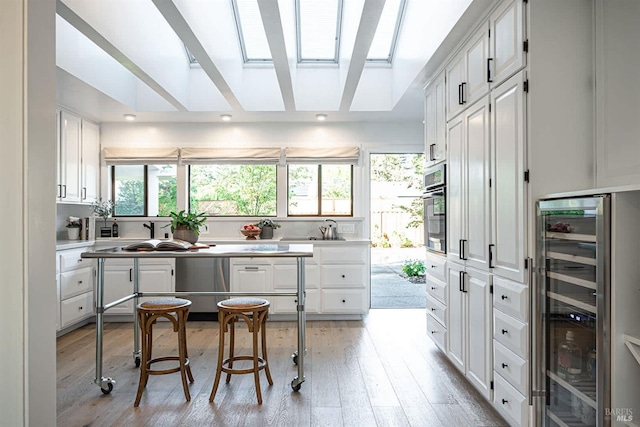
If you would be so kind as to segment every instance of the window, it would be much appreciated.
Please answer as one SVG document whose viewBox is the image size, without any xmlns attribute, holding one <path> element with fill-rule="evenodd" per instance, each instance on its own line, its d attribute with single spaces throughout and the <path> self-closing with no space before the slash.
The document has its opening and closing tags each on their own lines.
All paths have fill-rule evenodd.
<svg viewBox="0 0 640 427">
<path fill-rule="evenodd" d="M 338 63 L 341 29 L 343 0 L 296 0 L 296 21 L 297 53 L 298 63 Z"/>
<path fill-rule="evenodd" d="M 277 184 L 275 164 L 268 165 L 195 164 L 189 167 L 189 198 L 191 211 L 203 212 L 208 216 L 276 216 L 276 192 Z"/>
<path fill-rule="evenodd" d="M 112 184 L 112 198 L 115 202 L 114 216 L 168 216 L 170 211 L 176 211 L 177 205 L 177 192 L 176 165 L 116 165 L 111 168 Z"/>
<path fill-rule="evenodd" d="M 353 216 L 353 189 L 352 185 L 353 165 L 288 165 L 288 216 Z"/>
</svg>

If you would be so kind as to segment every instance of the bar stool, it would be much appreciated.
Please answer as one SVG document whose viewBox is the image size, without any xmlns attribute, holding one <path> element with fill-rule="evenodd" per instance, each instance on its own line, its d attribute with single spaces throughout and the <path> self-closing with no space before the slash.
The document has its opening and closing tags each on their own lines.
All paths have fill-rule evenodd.
<svg viewBox="0 0 640 427">
<path fill-rule="evenodd" d="M 227 372 L 226 383 L 230 382 L 231 374 L 242 374 L 253 373 L 258 403 L 262 405 L 262 397 L 260 388 L 259 371 L 264 369 L 269 385 L 273 385 L 268 363 L 266 344 L 266 321 L 270 304 L 267 300 L 258 298 L 243 297 L 224 300 L 217 304 L 219 324 L 220 324 L 218 361 L 216 375 L 209 401 L 213 402 L 219 383 L 222 372 Z M 239 319 L 244 320 L 253 338 L 253 355 L 234 355 L 235 323 Z M 249 360 L 253 362 L 253 368 L 240 369 L 233 368 L 233 362 L 240 360 Z M 224 339 L 226 331 L 229 331 L 229 357 L 224 359 Z M 258 356 L 258 337 L 261 333 L 262 358 Z"/>
<path fill-rule="evenodd" d="M 178 298 L 160 298 L 137 304 L 137 314 L 142 336 L 142 355 L 139 384 L 134 407 L 138 407 L 142 395 L 150 375 L 160 375 L 181 372 L 183 388 L 186 400 L 190 402 L 190 395 L 187 383 L 187 375 L 190 382 L 194 382 L 190 367 L 186 342 L 186 322 L 191 301 Z M 174 332 L 178 332 L 178 342 L 179 356 L 171 356 L 152 358 L 152 345 L 153 341 L 152 326 L 159 318 L 166 318 L 172 322 Z M 151 369 L 152 364 L 165 361 L 179 361 L 179 366 L 166 369 Z"/>
</svg>

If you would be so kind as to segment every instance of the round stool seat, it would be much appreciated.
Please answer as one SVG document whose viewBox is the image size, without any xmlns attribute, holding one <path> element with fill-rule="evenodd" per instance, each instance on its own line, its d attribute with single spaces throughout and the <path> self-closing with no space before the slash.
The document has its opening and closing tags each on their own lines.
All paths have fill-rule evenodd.
<svg viewBox="0 0 640 427">
<path fill-rule="evenodd" d="M 161 311 L 170 311 L 187 308 L 192 304 L 189 300 L 178 298 L 159 298 L 151 300 L 140 303 L 136 308 L 144 310 Z"/>
<path fill-rule="evenodd" d="M 270 304 L 267 300 L 259 298 L 247 297 L 239 297 L 237 298 L 233 298 L 221 301 L 217 304 L 218 308 L 230 310 L 235 310 L 239 309 L 245 311 L 259 311 L 268 308 Z"/>
</svg>

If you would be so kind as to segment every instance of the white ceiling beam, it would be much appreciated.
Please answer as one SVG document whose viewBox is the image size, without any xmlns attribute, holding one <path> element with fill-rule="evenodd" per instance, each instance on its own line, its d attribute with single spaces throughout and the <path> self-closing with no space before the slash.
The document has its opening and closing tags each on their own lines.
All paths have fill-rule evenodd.
<svg viewBox="0 0 640 427">
<path fill-rule="evenodd" d="M 367 56 L 371 45 L 385 4 L 385 0 L 365 0 L 365 1 L 357 33 L 341 100 L 340 107 L 340 112 L 348 112 L 353 101 L 366 61 Z"/>
<path fill-rule="evenodd" d="M 157 93 L 179 111 L 187 111 L 187 108 L 154 79 L 144 71 L 132 60 L 103 36 L 99 33 L 90 25 L 60 0 L 56 1 L 56 13 L 68 22 L 90 40 L 112 57 L 149 87 Z"/>
<path fill-rule="evenodd" d="M 152 0 L 154 4 L 180 39 L 195 57 L 202 68 L 217 88 L 234 111 L 244 111 L 244 109 L 221 73 L 215 65 L 198 39 L 189 25 L 172 0 Z"/>
<path fill-rule="evenodd" d="M 296 107 L 291 74 L 289 66 L 282 23 L 278 4 L 278 0 L 258 0 L 258 4 L 264 28 L 271 53 L 274 67 L 280 88 L 284 105 L 286 111 L 295 111 Z"/>
</svg>

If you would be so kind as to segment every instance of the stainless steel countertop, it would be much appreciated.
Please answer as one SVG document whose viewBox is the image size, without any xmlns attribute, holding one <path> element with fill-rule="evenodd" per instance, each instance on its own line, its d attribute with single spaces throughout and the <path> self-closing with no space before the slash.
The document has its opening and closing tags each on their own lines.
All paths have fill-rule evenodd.
<svg viewBox="0 0 640 427">
<path fill-rule="evenodd" d="M 275 243 L 265 244 L 260 243 L 252 244 L 240 244 L 236 245 L 228 244 L 203 249 L 184 251 L 125 251 L 118 247 L 104 249 L 83 253 L 81 258 L 239 258 L 262 257 L 313 257 L 313 244 L 286 244 L 273 242 Z"/>
</svg>

